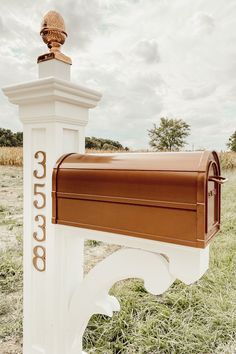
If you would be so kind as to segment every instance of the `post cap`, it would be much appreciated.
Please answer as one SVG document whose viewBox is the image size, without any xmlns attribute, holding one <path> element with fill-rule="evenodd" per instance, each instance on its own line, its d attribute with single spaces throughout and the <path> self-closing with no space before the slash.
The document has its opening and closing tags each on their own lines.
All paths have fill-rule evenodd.
<svg viewBox="0 0 236 354">
<path fill-rule="evenodd" d="M 62 53 L 61 54 L 60 48 L 64 43 L 66 39 L 67 35 L 65 27 L 65 23 L 63 18 L 58 12 L 54 11 L 50 11 L 44 15 L 41 27 L 40 35 L 41 35 L 43 40 L 47 45 L 49 49 L 49 52 L 38 57 L 37 63 L 48 60 L 55 59 L 64 62 L 68 64 L 72 64 L 71 58 L 68 57 Z"/>
</svg>

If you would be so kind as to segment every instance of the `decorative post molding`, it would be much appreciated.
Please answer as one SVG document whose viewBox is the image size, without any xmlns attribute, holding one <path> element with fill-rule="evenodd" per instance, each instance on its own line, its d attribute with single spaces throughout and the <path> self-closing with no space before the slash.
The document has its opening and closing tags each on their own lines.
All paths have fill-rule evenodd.
<svg viewBox="0 0 236 354">
<path fill-rule="evenodd" d="M 84 129 L 88 121 L 88 110 L 95 107 L 101 98 L 101 94 L 97 92 L 70 82 L 70 62 L 61 59 L 57 52 L 55 59 L 39 61 L 39 79 L 6 87 L 3 90 L 10 102 L 19 106 L 19 113 L 20 119 L 23 124 L 24 142 L 24 281 L 24 354 L 65 354 L 65 313 L 71 292 L 76 282 L 83 279 L 83 258 L 84 242 L 82 238 L 71 235 L 66 232 L 57 234 L 55 225 L 51 223 L 52 208 L 51 204 L 52 176 L 53 167 L 60 156 L 65 153 L 74 152 L 84 153 L 85 145 Z M 52 19 L 51 14 L 45 18 L 49 26 Z"/>
</svg>

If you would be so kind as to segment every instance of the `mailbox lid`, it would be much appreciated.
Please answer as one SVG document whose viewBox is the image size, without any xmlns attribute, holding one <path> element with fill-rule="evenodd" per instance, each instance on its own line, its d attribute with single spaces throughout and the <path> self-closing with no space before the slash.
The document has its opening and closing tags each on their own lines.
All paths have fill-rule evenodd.
<svg viewBox="0 0 236 354">
<path fill-rule="evenodd" d="M 184 171 L 189 172 L 205 172 L 207 169 L 208 160 L 211 158 L 215 159 L 213 156 L 216 152 L 202 151 L 198 151 L 194 152 L 170 152 L 148 153 L 135 153 L 103 154 L 70 154 L 64 158 L 60 159 L 55 167 L 57 168 L 60 164 L 60 169 L 75 169 L 98 170 L 126 170 L 159 171 L 173 171 L 180 172 Z"/>
<path fill-rule="evenodd" d="M 131 203 L 139 200 L 141 204 L 145 204 L 149 201 L 172 203 L 178 203 L 177 208 L 182 206 L 178 204 L 184 204 L 182 207 L 190 208 L 192 203 L 196 204 L 197 200 L 197 195 L 196 191 L 198 172 L 202 171 L 206 172 L 206 162 L 203 161 L 208 159 L 208 154 L 201 152 L 188 153 L 131 153 L 109 154 L 71 154 L 61 158 L 56 165 L 54 178 L 56 181 L 54 191 L 61 193 L 67 193 L 67 197 L 75 196 L 79 197 L 86 196 L 93 198 L 102 197 L 107 201 L 111 201 L 109 197 L 124 198 L 123 203 L 129 199 Z"/>
<path fill-rule="evenodd" d="M 73 193 L 74 197 L 90 196 L 91 198 L 100 196 L 109 202 L 109 197 L 113 197 L 129 199 L 134 202 L 141 199 L 141 204 L 145 204 L 149 201 L 172 203 L 179 203 L 171 206 L 181 207 L 188 209 L 196 205 L 198 196 L 202 197 L 200 202 L 204 202 L 204 192 L 205 188 L 204 181 L 198 187 L 198 180 L 199 174 L 203 174 L 206 179 L 207 169 L 211 160 L 215 160 L 214 153 L 206 152 L 173 152 L 171 153 L 131 153 L 109 154 L 71 154 L 62 156 L 55 167 L 54 180 L 54 191 L 66 194 L 69 198 Z M 196 193 L 198 188 L 201 193 Z"/>
<path fill-rule="evenodd" d="M 205 203 L 205 189 L 208 167 L 213 162 L 219 164 L 217 154 L 213 152 L 204 151 L 204 152 L 138 153 L 100 154 L 70 154 L 62 156 L 58 161 L 54 169 L 53 180 L 53 191 L 57 193 L 63 193 L 63 197 L 74 197 L 80 198 L 85 197 L 90 199 L 99 198 L 107 201 L 120 202 L 132 202 L 142 204 L 147 204 L 149 201 L 156 202 L 156 207 L 159 203 L 172 203 L 169 206 L 180 208 L 193 208 L 197 202 Z M 123 198 L 123 200 L 115 199 L 111 200 L 111 198 Z M 201 182 L 199 184 L 199 178 L 202 174 Z"/>
</svg>

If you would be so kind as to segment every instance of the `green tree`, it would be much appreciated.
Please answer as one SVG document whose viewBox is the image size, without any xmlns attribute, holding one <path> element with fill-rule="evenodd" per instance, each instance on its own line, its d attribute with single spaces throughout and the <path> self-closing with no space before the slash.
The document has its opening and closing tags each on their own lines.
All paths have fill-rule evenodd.
<svg viewBox="0 0 236 354">
<path fill-rule="evenodd" d="M 190 133 L 190 126 L 186 122 L 181 119 L 173 119 L 161 117 L 160 124 L 158 127 L 155 123 L 153 129 L 147 130 L 150 138 L 149 144 L 154 150 L 159 151 L 177 151 L 181 149 L 186 143 L 185 139 Z"/>
<path fill-rule="evenodd" d="M 227 142 L 227 147 L 232 151 L 236 152 L 236 130 L 230 137 L 228 143 Z"/>
<path fill-rule="evenodd" d="M 97 138 L 93 137 L 86 137 L 85 140 L 85 147 L 88 149 L 95 149 L 100 150 L 102 146 L 100 141 Z"/>
<path fill-rule="evenodd" d="M 12 146 L 13 140 L 13 136 L 14 136 L 12 132 L 8 129 L 0 128 L 0 146 Z"/>
<path fill-rule="evenodd" d="M 17 146 L 23 146 L 23 132 L 17 132 L 16 131 L 15 136 L 17 142 Z"/>
<path fill-rule="evenodd" d="M 14 133 L 9 129 L 0 128 L 0 146 L 12 147 L 21 146 L 23 145 L 23 133 L 21 132 Z"/>
<path fill-rule="evenodd" d="M 124 150 L 128 151 L 129 150 L 126 146 L 125 148 L 117 141 L 112 140 L 108 139 L 92 137 L 86 137 L 85 140 L 85 146 L 87 149 L 106 150 Z"/>
</svg>

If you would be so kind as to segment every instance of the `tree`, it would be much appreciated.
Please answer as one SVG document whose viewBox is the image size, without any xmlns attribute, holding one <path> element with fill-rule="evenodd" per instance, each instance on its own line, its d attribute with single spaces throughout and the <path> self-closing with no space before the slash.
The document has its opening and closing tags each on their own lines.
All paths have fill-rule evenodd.
<svg viewBox="0 0 236 354">
<path fill-rule="evenodd" d="M 85 140 L 85 146 L 87 149 L 106 150 L 124 150 L 128 151 L 129 150 L 126 146 L 125 148 L 117 141 L 112 140 L 108 139 L 92 137 L 86 137 Z"/>
<path fill-rule="evenodd" d="M 99 140 L 97 138 L 93 137 L 86 137 L 85 140 L 85 148 L 90 149 L 95 149 L 100 150 L 101 148 L 101 144 Z"/>
<path fill-rule="evenodd" d="M 227 147 L 232 151 L 236 152 L 236 131 L 230 136 L 229 141 L 227 144 Z"/>
<path fill-rule="evenodd" d="M 14 133 L 10 130 L 8 129 L 0 128 L 0 146 L 12 147 L 21 146 L 23 145 L 23 133 L 21 132 Z"/>
<path fill-rule="evenodd" d="M 23 146 L 23 132 L 17 132 L 16 131 L 15 136 L 17 142 L 17 146 Z"/>
<path fill-rule="evenodd" d="M 154 150 L 159 151 L 177 151 L 181 149 L 186 143 L 185 139 L 190 133 L 190 126 L 186 122 L 181 119 L 172 119 L 163 117 L 160 121 L 160 125 L 158 127 L 155 123 L 153 129 L 147 130 L 150 138 L 149 144 Z"/>
</svg>

